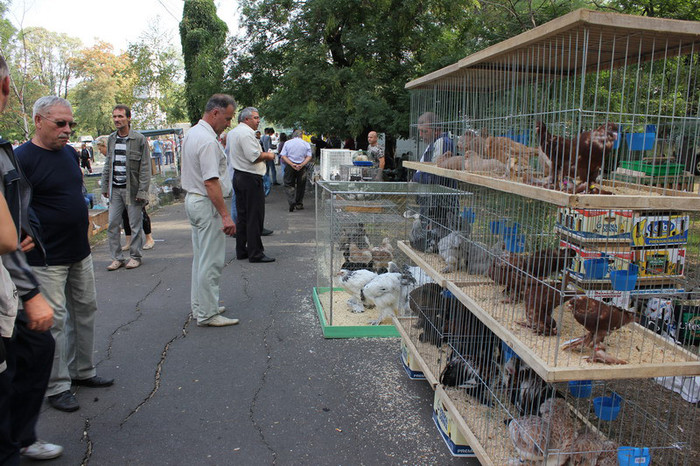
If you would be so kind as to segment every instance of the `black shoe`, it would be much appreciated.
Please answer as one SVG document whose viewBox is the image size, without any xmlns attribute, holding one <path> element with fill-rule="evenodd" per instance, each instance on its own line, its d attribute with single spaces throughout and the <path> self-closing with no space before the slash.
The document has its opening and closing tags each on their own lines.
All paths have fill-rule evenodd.
<svg viewBox="0 0 700 466">
<path fill-rule="evenodd" d="M 297 203 L 295 206 L 296 209 L 299 210 L 303 210 L 304 208 L 303 204 L 301 203 Z"/>
<path fill-rule="evenodd" d="M 261 232 L 261 236 L 268 236 L 272 234 L 275 231 L 264 228 L 263 228 Z"/>
<path fill-rule="evenodd" d="M 268 263 L 275 262 L 275 259 L 269 257 L 265 255 L 260 256 L 262 257 L 254 258 L 250 258 L 249 261 L 251 263 Z"/>
<path fill-rule="evenodd" d="M 290 205 L 289 208 L 289 212 L 294 212 L 295 208 L 295 205 Z"/>
<path fill-rule="evenodd" d="M 93 388 L 99 388 L 112 386 L 114 383 L 114 379 L 109 379 L 98 376 L 94 376 L 87 379 L 72 379 L 73 384 L 79 386 L 83 386 Z"/>
<path fill-rule="evenodd" d="M 48 403 L 54 408 L 61 411 L 68 412 L 73 412 L 78 410 L 80 406 L 77 400 L 70 390 L 67 390 L 56 395 L 48 396 Z"/>
<path fill-rule="evenodd" d="M 244 254 L 237 255 L 237 260 L 243 260 L 248 259 L 249 255 L 246 253 Z"/>
</svg>

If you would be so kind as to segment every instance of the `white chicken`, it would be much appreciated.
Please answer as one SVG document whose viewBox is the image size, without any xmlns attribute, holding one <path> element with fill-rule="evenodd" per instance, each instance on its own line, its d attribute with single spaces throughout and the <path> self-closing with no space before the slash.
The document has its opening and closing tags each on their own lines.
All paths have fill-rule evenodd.
<svg viewBox="0 0 700 466">
<path fill-rule="evenodd" d="M 337 280 L 340 286 L 344 288 L 351 296 L 347 302 L 349 309 L 354 313 L 360 313 L 365 311 L 365 308 L 369 308 L 374 307 L 369 304 L 364 305 L 361 298 L 361 292 L 364 286 L 378 276 L 376 273 L 365 269 L 350 271 L 352 270 L 342 269 L 337 275 Z"/>
<path fill-rule="evenodd" d="M 374 304 L 380 313 L 377 319 L 368 323 L 371 325 L 378 325 L 386 319 L 404 309 L 406 305 L 407 301 L 409 286 L 415 283 L 415 280 L 410 273 L 405 273 L 389 272 L 391 273 L 381 274 L 365 285 L 361 292 L 361 299 L 363 304 L 368 303 Z M 389 266 L 393 266 L 392 262 Z"/>
<path fill-rule="evenodd" d="M 544 459 L 544 453 L 548 452 L 546 466 L 560 466 L 566 463 L 569 458 L 570 451 L 576 436 L 575 426 L 572 420 L 565 400 L 558 398 L 550 398 L 543 402 L 540 408 L 540 416 L 527 416 L 515 419 L 509 424 L 509 434 L 512 442 L 520 456 L 520 460 L 540 462 Z"/>
</svg>

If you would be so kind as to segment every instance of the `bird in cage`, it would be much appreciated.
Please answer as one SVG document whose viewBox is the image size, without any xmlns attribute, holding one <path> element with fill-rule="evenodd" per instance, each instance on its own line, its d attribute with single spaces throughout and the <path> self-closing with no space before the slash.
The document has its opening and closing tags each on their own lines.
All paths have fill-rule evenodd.
<svg viewBox="0 0 700 466">
<path fill-rule="evenodd" d="M 421 252 L 434 253 L 438 252 L 438 245 L 439 237 L 434 230 L 423 224 L 421 217 L 419 214 L 407 211 L 402 215 L 406 218 L 413 218 L 412 227 L 408 237 L 409 243 L 413 249 Z"/>
<path fill-rule="evenodd" d="M 534 370 L 517 356 L 511 356 L 499 369 L 501 376 L 499 382 L 499 386 L 507 391 L 510 401 L 518 410 L 521 415 L 530 415 L 537 414 L 539 408 L 544 401 L 552 396 L 553 391 Z"/>
<path fill-rule="evenodd" d="M 566 285 L 556 284 L 548 285 L 542 282 L 532 280 L 525 288 L 523 295 L 525 306 L 526 321 L 516 322 L 520 325 L 532 329 L 535 334 L 547 336 L 557 335 L 557 323 L 553 316 L 553 311 L 557 307 L 573 298 L 573 296 L 563 296 L 561 289 L 565 289 Z"/>
<path fill-rule="evenodd" d="M 555 189 L 562 189 L 569 192 L 589 192 L 594 189 L 601 194 L 609 193 L 597 185 L 591 186 L 599 177 L 605 156 L 611 156 L 613 146 L 618 137 L 618 125 L 609 122 L 591 131 L 586 131 L 570 139 L 550 134 L 545 124 L 541 121 L 536 121 L 536 131 L 540 147 L 552 161 L 552 177 Z M 568 180 L 573 180 L 572 186 L 568 184 Z"/>
<path fill-rule="evenodd" d="M 587 429 L 583 429 L 578 432 L 573 444 L 569 461 L 569 465 L 574 466 L 618 466 L 618 451 L 619 445 L 615 441 L 602 438 L 600 435 Z"/>
<path fill-rule="evenodd" d="M 376 273 L 366 269 L 354 270 L 341 269 L 337 276 L 337 281 L 342 288 L 352 296 L 348 300 L 348 306 L 353 313 L 360 313 L 365 311 L 365 308 L 370 308 L 375 307 L 369 303 L 363 303 L 361 297 L 361 290 L 365 285 L 377 277 Z"/>
<path fill-rule="evenodd" d="M 369 240 L 363 223 L 358 223 L 354 225 L 345 227 L 341 231 L 338 242 L 338 248 L 343 254 L 344 262 L 340 268 L 351 270 L 372 269 L 373 267 Z"/>
<path fill-rule="evenodd" d="M 370 325 L 379 325 L 386 319 L 398 313 L 405 307 L 411 286 L 415 284 L 415 279 L 408 271 L 394 272 L 398 269 L 394 263 L 390 263 L 389 272 L 378 276 L 364 286 L 360 292 L 362 304 L 374 304 L 380 313 L 377 319 L 369 322 Z"/>
<path fill-rule="evenodd" d="M 438 243 L 438 250 L 440 255 L 445 261 L 446 265 L 442 270 L 443 274 L 467 269 L 469 244 L 466 238 L 461 232 L 453 231 L 443 238 Z"/>
<path fill-rule="evenodd" d="M 520 460 L 540 462 L 545 460 L 544 452 L 548 450 L 546 465 L 551 466 L 555 465 L 562 466 L 568 461 L 570 452 L 576 436 L 575 425 L 571 418 L 569 410 L 565 400 L 561 398 L 550 398 L 541 403 L 539 416 L 532 415 L 514 419 L 509 424 L 508 428 L 511 441 L 518 454 Z"/>
<path fill-rule="evenodd" d="M 584 358 L 589 361 L 610 364 L 627 364 L 626 361 L 607 354 L 604 339 L 614 331 L 628 324 L 638 320 L 634 312 L 628 311 L 585 296 L 580 296 L 566 303 L 566 307 L 572 312 L 574 319 L 588 330 L 587 335 L 569 341 L 562 346 L 563 350 L 588 347 L 593 349 L 594 355 Z"/>
<path fill-rule="evenodd" d="M 382 241 L 381 245 L 370 248 L 370 252 L 373 264 L 378 273 L 382 273 L 387 271 L 390 263 L 393 259 L 393 247 L 389 238 L 385 237 Z"/>
</svg>

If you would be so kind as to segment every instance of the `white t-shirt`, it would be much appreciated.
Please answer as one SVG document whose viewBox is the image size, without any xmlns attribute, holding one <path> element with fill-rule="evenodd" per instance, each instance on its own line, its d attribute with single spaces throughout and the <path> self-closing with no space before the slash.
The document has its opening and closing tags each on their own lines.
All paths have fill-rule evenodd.
<svg viewBox="0 0 700 466">
<path fill-rule="evenodd" d="M 266 172 L 266 166 L 265 161 L 254 162 L 261 156 L 262 148 L 259 141 L 255 136 L 255 132 L 251 127 L 244 123 L 240 123 L 227 134 L 227 146 L 229 147 L 230 163 L 234 170 L 246 172 L 263 176 Z"/>
</svg>

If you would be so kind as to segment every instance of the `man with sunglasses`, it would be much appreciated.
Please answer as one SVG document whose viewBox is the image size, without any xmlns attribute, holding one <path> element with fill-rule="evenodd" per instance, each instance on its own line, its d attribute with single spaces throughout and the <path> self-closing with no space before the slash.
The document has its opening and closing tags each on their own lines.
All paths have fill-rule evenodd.
<svg viewBox="0 0 700 466">
<path fill-rule="evenodd" d="M 118 105 L 113 108 L 112 118 L 116 131 L 110 134 L 107 143 L 107 153 L 101 181 L 103 195 L 110 199 L 108 233 L 109 245 L 112 261 L 106 270 L 113 271 L 125 266 L 127 270 L 141 266 L 143 242 L 143 220 L 142 211 L 147 202 L 151 176 L 151 161 L 148 141 L 142 134 L 131 129 L 130 125 L 131 115 L 130 107 L 123 105 Z M 131 229 L 130 260 L 125 263 L 120 238 L 121 234 L 122 214 L 126 208 Z"/>
<path fill-rule="evenodd" d="M 50 406 L 68 412 L 79 409 L 79 404 L 70 389 L 72 384 L 90 387 L 106 387 L 113 384 L 113 380 L 97 376 L 94 361 L 94 335 L 97 306 L 93 262 L 87 234 L 89 223 L 87 208 L 82 192 L 83 176 L 79 165 L 77 151 L 67 144 L 75 126 L 71 104 L 66 100 L 52 95 L 36 100 L 33 109 L 33 119 L 36 129 L 34 137 L 16 150 L 18 161 L 32 187 L 31 207 L 41 226 L 40 238 L 44 249 L 36 248 L 27 254 L 27 259 L 39 281 L 41 291 L 54 310 L 54 322 L 51 332 L 57 343 L 47 393 Z"/>
</svg>

